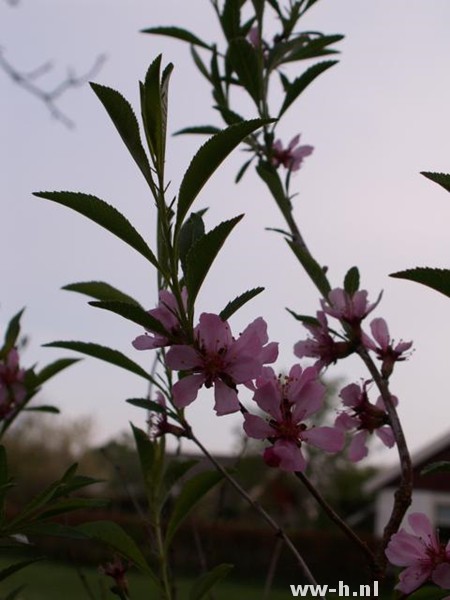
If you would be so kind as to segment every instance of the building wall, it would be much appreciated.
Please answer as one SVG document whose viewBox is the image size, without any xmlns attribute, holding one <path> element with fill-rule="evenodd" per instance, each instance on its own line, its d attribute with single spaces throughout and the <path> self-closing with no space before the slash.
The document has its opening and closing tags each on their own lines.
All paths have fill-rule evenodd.
<svg viewBox="0 0 450 600">
<path fill-rule="evenodd" d="M 413 491 L 413 498 L 412 503 L 406 514 L 406 518 L 410 513 L 417 512 L 423 512 L 428 516 L 435 527 L 450 528 L 450 492 L 438 492 L 420 489 Z M 383 529 L 389 518 L 392 510 L 394 498 L 395 488 L 385 488 L 377 494 L 375 505 L 375 535 L 381 537 L 383 533 Z M 408 527 L 405 519 L 401 525 Z"/>
</svg>

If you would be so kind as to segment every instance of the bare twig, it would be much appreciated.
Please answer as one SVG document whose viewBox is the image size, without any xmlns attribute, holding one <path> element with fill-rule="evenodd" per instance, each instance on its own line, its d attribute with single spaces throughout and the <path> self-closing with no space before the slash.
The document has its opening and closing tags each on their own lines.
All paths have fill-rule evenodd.
<svg viewBox="0 0 450 600">
<path fill-rule="evenodd" d="M 369 548 L 366 543 L 361 540 L 358 536 L 333 509 L 305 474 L 301 472 L 295 472 L 296 477 L 302 482 L 330 519 L 344 532 L 346 536 L 359 546 L 359 547 L 367 557 L 372 568 L 375 568 L 375 556 Z"/>
<path fill-rule="evenodd" d="M 412 491 L 412 466 L 408 448 L 401 424 L 389 388 L 388 380 L 381 375 L 373 361 L 364 347 L 360 346 L 357 352 L 365 364 L 378 388 L 384 403 L 389 420 L 397 445 L 401 470 L 401 479 L 400 484 L 395 493 L 393 510 L 383 533 L 383 538 L 379 556 L 379 560 L 382 565 L 386 563 L 384 551 L 391 537 L 398 529 L 408 508 L 411 503 Z"/>
<path fill-rule="evenodd" d="M 5 58 L 4 54 L 0 47 L 0 68 L 9 76 L 12 81 L 43 102 L 49 111 L 52 117 L 59 121 L 69 128 L 74 128 L 74 122 L 58 107 L 57 102 L 68 90 L 81 86 L 85 84 L 96 75 L 106 60 L 106 56 L 102 54 L 96 58 L 91 68 L 83 74 L 79 76 L 69 67 L 66 78 L 61 81 L 52 88 L 48 89 L 39 84 L 39 79 L 53 69 L 53 64 L 49 61 L 28 72 L 19 71 L 15 66 Z"/>
<path fill-rule="evenodd" d="M 190 429 L 189 437 L 199 448 L 203 453 L 215 467 L 235 489 L 267 523 L 275 532 L 278 537 L 284 542 L 296 559 L 298 564 L 306 579 L 313 585 L 318 585 L 312 573 L 302 556 L 286 533 L 270 515 L 265 510 L 258 502 L 254 501 L 242 487 L 227 471 L 208 451 Z M 185 428 L 189 430 L 186 423 Z M 324 600 L 323 596 L 320 597 Z"/>
<path fill-rule="evenodd" d="M 267 574 L 265 584 L 263 596 L 263 600 L 268 600 L 272 587 L 275 574 L 276 568 L 278 564 L 281 553 L 283 546 L 283 540 L 279 538 L 276 541 L 276 542 Z"/>
</svg>

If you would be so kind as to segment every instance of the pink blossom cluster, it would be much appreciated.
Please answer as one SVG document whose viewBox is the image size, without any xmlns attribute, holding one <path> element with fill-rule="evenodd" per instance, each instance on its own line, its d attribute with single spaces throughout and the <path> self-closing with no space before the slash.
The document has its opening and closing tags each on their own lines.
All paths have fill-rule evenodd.
<svg viewBox="0 0 450 600">
<path fill-rule="evenodd" d="M 391 340 L 387 324 L 383 318 L 377 318 L 372 321 L 370 326 L 373 339 L 361 329 L 361 323 L 375 308 L 381 300 L 381 293 L 375 303 L 369 303 L 367 290 L 359 290 L 352 295 L 339 287 L 329 292 L 327 300 L 321 299 L 322 310 L 316 313 L 316 323 L 308 323 L 304 324 L 310 335 L 307 339 L 297 342 L 294 347 L 294 353 L 298 358 L 308 357 L 316 359 L 316 365 L 320 368 L 325 368 L 339 359 L 344 358 L 356 351 L 360 344 L 367 350 L 372 351 L 382 362 L 382 373 L 384 377 L 389 377 L 396 362 L 405 360 L 408 356 L 407 352 L 411 347 L 413 342 L 400 342 L 396 344 Z M 327 315 L 339 320 L 345 328 L 345 332 L 336 338 L 336 333 L 328 326 Z"/>
<path fill-rule="evenodd" d="M 389 561 L 395 566 L 406 567 L 401 573 L 396 589 L 405 594 L 409 594 L 422 586 L 425 582 L 430 581 L 446 590 L 450 590 L 450 542 L 446 544 L 441 543 L 427 516 L 422 513 L 413 513 L 407 518 L 413 534 L 401 529 L 392 536 L 386 549 L 386 555 Z M 444 600 L 448 600 L 450 596 L 446 596 Z"/>
<path fill-rule="evenodd" d="M 357 462 L 364 458 L 368 453 L 367 443 L 369 436 L 375 433 L 380 440 L 389 448 L 394 446 L 395 440 L 393 432 L 389 424 L 389 420 L 383 400 L 380 396 L 374 405 L 368 399 L 367 387 L 370 382 L 366 381 L 362 386 L 352 383 L 343 388 L 339 394 L 346 409 L 339 414 L 334 425 L 344 431 L 350 431 L 354 433 L 348 449 L 348 457 L 353 462 Z M 397 405 L 398 401 L 395 396 L 391 396 L 393 404 Z"/>
<path fill-rule="evenodd" d="M 0 420 L 10 417 L 24 401 L 27 393 L 24 381 L 25 375 L 25 370 L 19 367 L 19 355 L 16 348 L 12 348 L 8 353 L 5 358 L 0 364 Z"/>
<path fill-rule="evenodd" d="M 252 322 L 237 338 L 233 337 L 229 324 L 217 315 L 209 313 L 200 314 L 199 324 L 194 328 L 194 339 L 192 343 L 187 343 L 183 336 L 176 311 L 176 302 L 171 292 L 166 291 L 164 295 L 160 294 L 160 303 L 157 309 L 150 311 L 153 317 L 164 321 L 165 329 L 171 332 L 171 337 L 145 335 L 137 337 L 133 344 L 138 349 L 150 349 L 165 346 L 170 346 L 166 356 L 166 363 L 169 368 L 180 372 L 180 377 L 172 389 L 174 405 L 181 409 L 191 404 L 196 398 L 201 387 L 214 388 L 216 414 L 222 415 L 240 411 L 237 385 L 246 384 L 260 375 L 264 364 L 275 362 L 278 355 L 278 343 L 268 342 L 267 325 L 263 319 L 259 318 Z"/>
<path fill-rule="evenodd" d="M 314 366 L 304 369 L 298 364 L 291 368 L 288 376 L 276 375 L 271 367 L 263 368 L 263 374 L 256 379 L 255 391 L 253 399 L 259 408 L 266 413 L 267 419 L 248 413 L 244 413 L 244 429 L 249 437 L 262 440 L 267 439 L 273 444 L 265 450 L 263 457 L 267 465 L 287 471 L 305 471 L 306 461 L 302 450 L 305 443 L 332 453 L 340 451 L 344 443 L 344 436 L 341 430 L 331 427 L 313 427 L 306 421 L 323 406 L 325 387 L 318 379 L 318 371 Z"/>
<path fill-rule="evenodd" d="M 303 323 L 310 335 L 307 339 L 297 342 L 294 347 L 294 354 L 300 358 L 307 357 L 315 359 L 315 366 L 319 369 L 323 369 L 340 359 L 347 357 L 361 347 L 368 351 L 373 352 L 381 362 L 381 375 L 387 379 L 392 373 L 395 363 L 406 359 L 413 342 L 400 342 L 396 344 L 391 340 L 388 327 L 384 319 L 376 318 L 370 324 L 372 338 L 362 330 L 362 322 L 376 307 L 380 301 L 381 293 L 375 302 L 369 303 L 367 290 L 360 290 L 351 294 L 340 287 L 329 292 L 327 299 L 321 299 L 322 310 L 317 312 L 316 323 Z M 374 404 L 369 401 L 367 390 L 370 380 L 361 385 L 354 383 L 347 386 L 340 393 L 344 408 L 335 420 L 335 427 L 353 434 L 348 450 L 349 459 L 355 462 L 365 457 L 368 453 L 367 442 L 373 433 L 389 448 L 396 444 L 384 403 L 380 396 Z M 344 329 L 343 334 L 337 334 L 328 326 L 327 315 L 340 321 Z M 395 396 L 391 396 L 394 406 L 399 402 Z"/>
</svg>

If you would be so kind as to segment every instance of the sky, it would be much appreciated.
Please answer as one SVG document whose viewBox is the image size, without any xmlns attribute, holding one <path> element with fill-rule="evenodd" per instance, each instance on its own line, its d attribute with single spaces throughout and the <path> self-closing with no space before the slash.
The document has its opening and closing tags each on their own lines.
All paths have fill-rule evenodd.
<svg viewBox="0 0 450 600">
<path fill-rule="evenodd" d="M 408 362 L 399 364 L 390 386 L 400 401 L 399 411 L 411 450 L 417 450 L 449 430 L 450 381 L 448 377 L 449 299 L 411 282 L 389 278 L 390 273 L 417 266 L 448 267 L 450 199 L 445 191 L 421 176 L 420 171 L 450 172 L 450 85 L 448 74 L 450 4 L 445 0 L 380 0 L 376 2 L 320 0 L 304 20 L 302 29 L 345 34 L 338 65 L 320 77 L 282 119 L 278 131 L 285 144 L 298 133 L 316 149 L 293 179 L 295 216 L 314 255 L 327 266 L 333 287 L 341 286 L 347 269 L 358 264 L 363 286 L 374 300 L 383 289 L 383 299 L 374 316 L 385 316 L 394 339 L 414 340 L 415 352 Z M 43 104 L 0 73 L 0 188 L 2 205 L 0 329 L 24 305 L 23 330 L 31 339 L 22 361 L 42 365 L 70 353 L 41 346 L 55 340 L 91 341 L 117 348 L 147 368 L 153 354 L 134 351 L 130 342 L 141 333 L 139 326 L 88 306 L 86 297 L 60 290 L 67 283 L 102 279 L 137 298 L 145 307 L 154 308 L 157 298 L 155 274 L 139 254 L 71 210 L 32 196 L 34 190 L 67 190 L 93 193 L 121 210 L 152 245 L 156 214 L 144 182 L 98 100 L 88 86 L 68 92 L 57 105 L 77 124 L 73 131 L 51 118 Z M 208 86 L 193 66 L 186 43 L 138 33 L 143 28 L 164 25 L 184 26 L 210 42 L 221 38 L 212 10 L 207 0 L 122 1 L 118 0 L 23 0 L 14 8 L 0 0 L 0 44 L 5 57 L 19 69 L 30 70 L 52 58 L 55 68 L 42 82 L 54 83 L 64 79 L 68 65 L 82 74 L 102 52 L 109 58 L 94 80 L 119 90 L 137 107 L 138 83 L 157 54 L 175 65 L 169 103 L 169 132 L 194 124 L 221 124 L 211 105 Z M 264 229 L 284 225 L 256 174 L 249 172 L 238 187 L 233 180 L 245 156 L 237 150 L 213 177 L 196 201 L 197 208 L 208 207 L 207 228 L 236 215 L 246 213 L 213 268 L 200 294 L 197 312 L 219 312 L 230 299 L 245 290 L 262 284 L 266 290 L 231 319 L 232 330 L 238 332 L 259 315 L 267 320 L 270 339 L 281 342 L 278 369 L 287 369 L 296 361 L 291 347 L 306 334 L 284 309 L 312 315 L 319 307 L 318 295 L 281 237 Z M 95 441 L 100 443 L 119 435 L 131 422 L 144 427 L 146 415 L 123 400 L 145 395 L 145 381 L 89 357 L 48 383 L 40 398 L 59 407 L 66 418 L 91 415 L 95 424 Z M 199 437 L 214 452 L 234 451 L 239 441 L 240 415 L 216 418 L 208 391 L 186 413 Z M 202 138 L 196 136 L 170 137 L 167 166 L 173 195 Z M 348 382 L 367 378 L 362 365 L 354 358 L 329 369 L 326 376 Z M 373 447 L 372 459 L 386 464 L 395 461 L 395 452 Z M 241 112 L 252 119 L 251 105 L 242 100 Z M 276 22 L 268 23 L 270 35 L 276 33 Z"/>
</svg>

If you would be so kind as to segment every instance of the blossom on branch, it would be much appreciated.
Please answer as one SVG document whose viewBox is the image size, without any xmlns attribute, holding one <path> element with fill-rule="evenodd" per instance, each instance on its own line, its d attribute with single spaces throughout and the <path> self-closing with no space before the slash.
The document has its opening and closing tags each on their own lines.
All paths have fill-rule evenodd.
<svg viewBox="0 0 450 600">
<path fill-rule="evenodd" d="M 325 391 L 324 385 L 318 381 L 318 371 L 314 366 L 302 370 L 301 365 L 294 365 L 287 376 L 276 376 L 272 368 L 265 368 L 262 377 L 257 379 L 254 399 L 258 406 L 269 416 L 267 420 L 249 413 L 244 414 L 244 429 L 248 436 L 257 439 L 268 439 L 273 445 L 264 451 L 263 458 L 267 465 L 287 471 L 305 471 L 306 461 L 301 448 L 305 442 L 329 452 L 337 452 L 342 449 L 344 441 L 343 431 L 330 427 L 312 427 L 303 422 L 322 407 Z"/>
<path fill-rule="evenodd" d="M 368 293 L 366 290 L 360 290 L 350 294 L 341 288 L 335 288 L 329 292 L 327 300 L 321 300 L 322 310 L 329 315 L 347 323 L 354 327 L 359 326 L 361 322 L 370 312 L 374 310 L 381 300 L 382 292 L 374 303 L 369 304 L 367 297 Z"/>
<path fill-rule="evenodd" d="M 294 346 L 294 354 L 300 358 L 306 357 L 317 358 L 315 365 L 320 369 L 326 367 L 341 358 L 344 358 L 353 352 L 353 346 L 348 342 L 342 341 L 337 343 L 330 334 L 326 314 L 322 311 L 317 311 L 317 324 L 303 323 L 304 327 L 308 330 L 312 337 L 306 339 L 298 342 Z"/>
<path fill-rule="evenodd" d="M 8 353 L 5 358 L 0 364 L 0 419 L 4 419 L 9 417 L 18 409 L 25 399 L 27 392 L 24 381 L 25 375 L 25 370 L 19 367 L 19 355 L 16 348 L 12 348 Z"/>
<path fill-rule="evenodd" d="M 406 567 L 400 575 L 399 582 L 395 588 L 405 594 L 409 594 L 421 586 L 425 582 L 430 580 L 443 589 L 450 590 L 450 542 L 446 544 L 441 543 L 427 516 L 422 513 L 412 513 L 408 518 L 408 522 L 414 533 L 409 533 L 402 529 L 393 535 L 390 540 L 385 552 L 389 561 L 394 565 Z"/>
<path fill-rule="evenodd" d="M 389 424 L 389 420 L 383 400 L 380 396 L 374 405 L 369 401 L 367 391 L 367 384 L 370 382 L 365 382 L 362 387 L 354 383 L 348 385 L 342 389 L 340 395 L 344 405 L 350 410 L 347 412 L 343 412 L 336 418 L 335 426 L 343 430 L 351 431 L 356 429 L 357 433 L 353 437 L 348 450 L 348 457 L 353 462 L 357 462 L 364 458 L 368 453 L 367 443 L 369 435 L 375 433 L 380 440 L 389 448 L 395 444 L 395 439 L 392 429 Z M 390 396 L 395 407 L 398 403 L 398 399 L 394 396 Z"/>
<path fill-rule="evenodd" d="M 314 147 L 307 145 L 298 146 L 300 135 L 296 135 L 291 141 L 285 150 L 280 139 L 275 141 L 272 147 L 272 151 L 271 162 L 274 167 L 277 168 L 281 165 L 291 171 L 295 171 L 299 170 L 304 158 L 312 154 Z"/>
<path fill-rule="evenodd" d="M 371 330 L 375 343 L 368 335 L 363 335 L 363 343 L 366 348 L 375 352 L 377 356 L 382 362 L 382 373 L 385 377 L 389 377 L 393 370 L 395 362 L 406 360 L 410 354 L 405 354 L 411 347 L 413 342 L 405 342 L 401 341 L 394 346 L 394 342 L 390 337 L 389 330 L 386 321 L 382 318 L 375 318 L 370 325 Z"/>
<path fill-rule="evenodd" d="M 151 330 L 147 330 L 154 335 L 146 333 L 137 337 L 131 344 L 138 350 L 154 349 L 167 346 L 180 341 L 181 329 L 179 319 L 179 309 L 177 301 L 173 293 L 167 290 L 161 290 L 159 293 L 159 303 L 156 308 L 148 311 L 148 314 L 161 323 L 169 335 L 167 336 Z M 187 290 L 183 287 L 182 294 L 183 305 L 186 307 L 187 297 Z"/>
<path fill-rule="evenodd" d="M 216 414 L 221 415 L 237 412 L 240 408 L 236 385 L 248 383 L 260 375 L 264 364 L 275 362 L 278 355 L 278 343 L 268 343 L 267 326 L 263 318 L 258 318 L 249 325 L 237 339 L 232 336 L 228 323 L 215 314 L 203 313 L 194 332 L 195 343 L 191 345 L 173 345 L 166 355 L 166 364 L 172 369 L 181 371 L 185 374 L 173 387 L 173 401 L 177 407 L 182 408 L 192 403 L 196 398 L 199 390 L 203 385 L 208 388 L 214 387 Z"/>
</svg>

